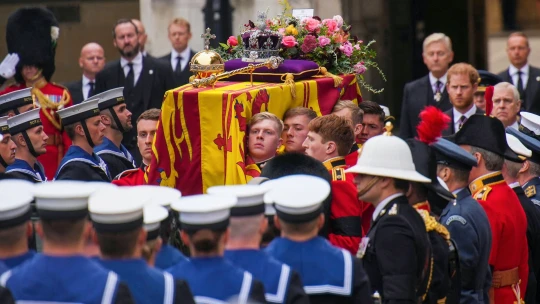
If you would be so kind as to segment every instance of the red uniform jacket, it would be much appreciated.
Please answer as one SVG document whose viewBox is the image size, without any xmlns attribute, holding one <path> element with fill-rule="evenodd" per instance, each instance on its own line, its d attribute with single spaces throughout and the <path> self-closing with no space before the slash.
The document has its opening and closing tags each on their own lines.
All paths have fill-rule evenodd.
<svg viewBox="0 0 540 304">
<path fill-rule="evenodd" d="M 124 171 L 117 176 L 112 182 L 114 184 L 118 186 L 131 186 L 144 185 L 145 183 L 144 177 L 145 173 L 143 169 L 141 168 L 135 168 L 137 169 L 132 169 Z"/>
<path fill-rule="evenodd" d="M 329 241 L 335 246 L 346 249 L 355 255 L 358 250 L 361 239 L 364 234 L 362 228 L 362 221 L 363 203 L 357 199 L 357 190 L 353 181 L 354 175 L 344 172 L 346 166 L 344 157 L 338 157 L 326 161 L 323 163 L 332 176 L 332 181 L 331 185 L 332 193 L 332 200 L 330 208 L 329 231 Z"/>
<path fill-rule="evenodd" d="M 368 232 L 371 225 L 371 221 L 374 210 L 374 206 L 367 202 L 360 201 L 363 210 L 361 215 L 362 219 L 362 223 L 363 235 Z M 359 144 L 354 144 L 351 151 L 345 158 L 346 169 L 356 165 L 359 155 Z M 354 179 L 354 174 L 352 174 L 352 175 Z"/>
<path fill-rule="evenodd" d="M 521 298 L 525 296 L 528 277 L 528 247 L 526 235 L 527 225 L 527 221 L 525 213 L 515 193 L 505 182 L 500 172 L 496 172 L 479 177 L 469 185 L 473 197 L 478 200 L 484 209 L 488 217 L 490 223 L 492 234 L 492 245 L 490 254 L 489 263 L 493 268 L 493 284 L 496 284 L 497 271 L 506 271 L 517 268 L 519 273 Z M 502 286 L 498 288 L 494 286 L 494 297 L 495 303 L 515 303 L 517 300 L 512 286 Z"/>
<path fill-rule="evenodd" d="M 61 131 L 58 127 L 60 126 L 60 122 L 55 112 L 44 108 L 40 112 L 40 116 L 43 126 L 44 131 L 49 138 L 48 140 L 45 154 L 39 156 L 38 159 L 44 167 L 46 176 L 48 180 L 53 180 L 58 166 L 68 149 L 71 145 L 71 141 L 65 132 Z M 40 90 L 50 101 L 57 102 L 62 99 L 63 94 L 68 89 L 55 84 L 47 82 Z M 18 84 L 7 87 L 4 91 L 0 92 L 0 95 L 27 88 L 24 84 Z M 72 100 L 68 91 L 69 101 L 64 107 L 68 107 L 72 105 Z M 43 111 L 49 111 L 47 116 Z M 54 120 L 54 123 L 50 120 Z"/>
</svg>

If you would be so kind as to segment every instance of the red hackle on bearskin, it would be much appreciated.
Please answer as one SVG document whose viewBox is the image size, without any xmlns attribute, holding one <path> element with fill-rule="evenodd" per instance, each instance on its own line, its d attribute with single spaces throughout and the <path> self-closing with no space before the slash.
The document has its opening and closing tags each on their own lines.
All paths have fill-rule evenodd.
<svg viewBox="0 0 540 304">
<path fill-rule="evenodd" d="M 449 116 L 442 112 L 441 110 L 434 106 L 428 106 L 419 114 L 420 122 L 417 127 L 417 133 L 418 135 L 416 139 L 428 145 L 434 143 L 438 138 L 442 136 L 442 131 L 448 128 L 449 124 L 451 120 Z"/>
</svg>

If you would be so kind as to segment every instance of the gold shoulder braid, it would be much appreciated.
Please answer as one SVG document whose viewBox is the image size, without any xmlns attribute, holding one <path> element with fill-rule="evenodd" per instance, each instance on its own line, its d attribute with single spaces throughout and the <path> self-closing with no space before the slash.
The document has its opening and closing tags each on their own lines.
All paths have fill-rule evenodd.
<svg viewBox="0 0 540 304">
<path fill-rule="evenodd" d="M 47 118 L 53 125 L 56 129 L 61 130 L 62 128 L 60 121 L 56 117 L 56 111 L 64 108 L 64 106 L 68 104 L 70 100 L 69 95 L 67 90 L 63 91 L 62 99 L 57 103 L 52 101 L 47 97 L 37 88 L 33 87 L 31 91 L 33 96 L 37 99 L 37 101 L 42 109 L 42 111 Z"/>
<path fill-rule="evenodd" d="M 535 185 L 531 185 L 529 186 L 525 189 L 525 193 L 528 198 L 530 198 L 536 195 L 536 189 Z"/>
</svg>

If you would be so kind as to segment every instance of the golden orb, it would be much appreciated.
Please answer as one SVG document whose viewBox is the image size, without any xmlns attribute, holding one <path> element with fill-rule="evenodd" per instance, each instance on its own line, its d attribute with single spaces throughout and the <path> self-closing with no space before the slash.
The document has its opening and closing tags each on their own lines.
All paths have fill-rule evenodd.
<svg viewBox="0 0 540 304">
<path fill-rule="evenodd" d="M 211 76 L 213 74 L 222 73 L 224 70 L 224 62 L 220 55 L 216 52 L 212 50 L 202 50 L 194 55 L 190 63 L 190 71 L 194 73 L 198 79 L 199 79 Z"/>
</svg>

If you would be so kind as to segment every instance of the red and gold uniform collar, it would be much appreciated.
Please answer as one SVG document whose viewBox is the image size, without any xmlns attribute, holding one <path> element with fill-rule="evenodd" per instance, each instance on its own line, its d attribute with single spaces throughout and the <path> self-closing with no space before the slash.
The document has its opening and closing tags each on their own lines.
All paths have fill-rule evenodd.
<svg viewBox="0 0 540 304">
<path fill-rule="evenodd" d="M 418 210 L 424 210 L 428 212 L 431 212 L 430 206 L 428 202 L 429 201 L 422 201 L 424 202 L 419 202 L 413 205 L 414 208 Z"/>
<path fill-rule="evenodd" d="M 344 168 L 346 165 L 345 157 L 339 156 L 327 160 L 323 162 L 323 164 L 326 168 L 327 170 L 331 170 L 334 168 Z"/>
<path fill-rule="evenodd" d="M 500 184 L 505 182 L 503 177 L 500 171 L 495 171 L 497 172 L 490 173 L 482 176 L 476 179 L 472 182 L 470 183 L 469 188 L 473 197 L 480 191 L 486 187 L 489 187 L 495 185 Z"/>
</svg>

